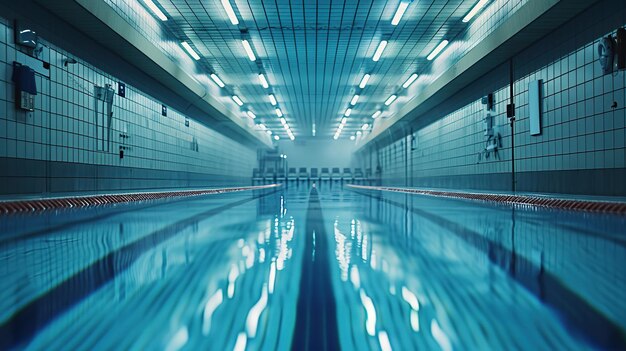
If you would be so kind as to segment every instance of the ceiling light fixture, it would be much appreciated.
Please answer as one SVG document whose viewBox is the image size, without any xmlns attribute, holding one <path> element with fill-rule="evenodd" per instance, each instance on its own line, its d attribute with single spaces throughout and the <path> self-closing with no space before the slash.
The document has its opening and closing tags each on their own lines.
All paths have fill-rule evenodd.
<svg viewBox="0 0 626 351">
<path fill-rule="evenodd" d="M 210 75 L 211 79 L 220 87 L 223 88 L 225 85 L 221 79 L 215 74 L 214 73 Z"/>
<path fill-rule="evenodd" d="M 394 94 L 395 95 L 392 95 L 383 103 L 387 106 L 391 105 L 396 99 L 398 97 Z"/>
<path fill-rule="evenodd" d="M 462 22 L 466 23 L 470 21 L 486 4 L 489 0 L 480 0 L 470 11 L 462 20 Z"/>
<path fill-rule="evenodd" d="M 286 119 L 283 117 L 281 117 L 280 120 L 281 124 L 283 125 L 287 124 Z"/>
<path fill-rule="evenodd" d="M 280 138 L 278 135 L 274 135 L 274 140 L 278 141 Z"/>
<path fill-rule="evenodd" d="M 378 118 L 382 113 L 383 112 L 379 110 L 375 112 L 371 117 L 374 119 Z"/>
<path fill-rule="evenodd" d="M 418 75 L 419 74 L 413 73 L 405 82 L 402 86 L 402 87 L 406 89 L 407 88 L 417 79 Z"/>
<path fill-rule="evenodd" d="M 225 87 L 224 83 L 215 73 L 211 73 L 211 78 L 215 83 L 216 84 L 221 88 Z"/>
<path fill-rule="evenodd" d="M 394 26 L 398 25 L 403 15 L 408 7 L 410 3 L 409 1 L 401 1 L 391 22 L 392 25 Z"/>
<path fill-rule="evenodd" d="M 350 103 L 352 106 L 356 105 L 356 104 L 358 101 L 360 96 L 357 94 L 355 94 L 351 100 Z"/>
<path fill-rule="evenodd" d="M 250 61 L 256 61 L 256 57 L 249 42 L 249 41 L 244 39 L 243 41 L 242 39 L 242 44 Z"/>
<path fill-rule="evenodd" d="M 247 111 L 246 113 L 251 119 L 255 119 L 256 117 L 256 115 L 251 111 Z"/>
<path fill-rule="evenodd" d="M 379 61 L 380 58 L 388 42 L 385 40 L 384 40 L 379 43 L 379 44 L 372 59 L 375 62 Z"/>
<path fill-rule="evenodd" d="M 427 60 L 431 61 L 432 60 L 448 45 L 449 41 L 448 40 L 444 40 L 428 55 Z"/>
<path fill-rule="evenodd" d="M 359 88 L 364 89 L 367 84 L 370 78 L 370 74 L 365 74 L 360 82 L 359 87 Z"/>
<path fill-rule="evenodd" d="M 167 21 L 167 17 L 160 9 L 152 0 L 142 0 L 153 13 L 156 16 L 162 21 Z"/>
<path fill-rule="evenodd" d="M 283 117 L 283 115 L 282 111 L 278 108 L 277 109 L 276 107 L 275 112 L 278 117 Z"/>
<path fill-rule="evenodd" d="M 237 105 L 242 106 L 243 106 L 244 103 L 243 102 L 237 95 L 234 95 L 233 94 L 232 99 Z"/>
<path fill-rule="evenodd" d="M 181 42 L 181 45 L 194 60 L 199 60 L 200 58 L 200 57 L 186 41 L 182 41 L 184 42 Z"/>
<path fill-rule="evenodd" d="M 353 109 L 349 108 L 345 111 L 344 115 L 347 117 L 350 116 L 351 112 L 352 114 L 352 110 Z"/>
<path fill-rule="evenodd" d="M 269 85 L 267 80 L 264 74 L 260 73 L 258 76 L 259 81 L 263 87 L 264 88 L 266 89 L 269 88 Z"/>
<path fill-rule="evenodd" d="M 361 129 L 365 131 L 365 130 L 369 129 L 369 125 L 368 123 L 364 123 L 361 128 Z"/>
<path fill-rule="evenodd" d="M 274 95 L 273 94 L 269 94 L 268 96 L 271 104 L 272 106 L 276 106 L 277 105 L 277 101 Z"/>
<path fill-rule="evenodd" d="M 239 24 L 239 21 L 231 5 L 229 0 L 222 0 L 221 2 L 232 24 L 235 25 Z"/>
<path fill-rule="evenodd" d="M 344 124 L 345 125 L 347 121 L 347 118 L 345 117 L 343 117 L 340 124 L 340 126 L 342 129 Z"/>
</svg>

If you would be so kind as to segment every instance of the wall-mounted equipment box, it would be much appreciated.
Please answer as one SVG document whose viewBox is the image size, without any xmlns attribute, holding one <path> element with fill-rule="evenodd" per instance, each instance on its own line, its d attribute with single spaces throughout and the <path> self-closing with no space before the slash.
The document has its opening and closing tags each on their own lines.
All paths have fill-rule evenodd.
<svg viewBox="0 0 626 351">
<path fill-rule="evenodd" d="M 24 24 L 19 22 L 15 22 L 15 43 L 22 46 L 28 47 L 33 49 L 37 47 L 38 39 L 38 35 L 33 29 L 28 26 Z"/>
<path fill-rule="evenodd" d="M 118 95 L 121 97 L 125 97 L 126 91 L 125 83 L 119 82 L 118 83 Z"/>
<path fill-rule="evenodd" d="M 37 91 L 34 70 L 28 66 L 15 62 L 13 63 L 13 74 L 12 79 L 15 84 L 16 106 L 20 109 L 30 111 L 34 111 L 35 101 L 35 95 L 37 95 Z"/>
<path fill-rule="evenodd" d="M 529 82 L 528 91 L 528 107 L 529 111 L 530 133 L 532 135 L 541 135 L 541 101 L 542 103 L 541 94 L 541 80 Z"/>
<path fill-rule="evenodd" d="M 622 70 L 626 69 L 626 28 L 618 28 L 616 34 L 616 43 L 617 59 L 616 61 L 617 69 Z"/>
</svg>

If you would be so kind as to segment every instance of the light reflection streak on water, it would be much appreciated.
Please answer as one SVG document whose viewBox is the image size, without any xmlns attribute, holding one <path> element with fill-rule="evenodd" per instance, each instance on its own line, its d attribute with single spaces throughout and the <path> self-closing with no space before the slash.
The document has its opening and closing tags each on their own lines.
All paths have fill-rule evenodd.
<svg viewBox="0 0 626 351">
<path fill-rule="evenodd" d="M 246 321 L 246 329 L 248 337 L 253 338 L 256 336 L 258 325 L 259 319 L 261 314 L 267 305 L 268 299 L 267 285 L 265 283 L 261 292 L 261 295 L 258 301 L 250 310 L 247 316 Z"/>
<path fill-rule="evenodd" d="M 335 221 L 334 231 L 334 235 L 336 243 L 335 255 L 340 267 L 341 275 L 341 280 L 345 282 L 348 278 L 348 270 L 350 262 L 350 254 L 351 244 L 346 242 L 346 236 L 339 230 L 337 221 Z"/>
<path fill-rule="evenodd" d="M 237 337 L 235 345 L 233 349 L 235 351 L 244 351 L 246 348 L 247 340 L 246 333 L 242 332 L 240 332 Z"/>
<path fill-rule="evenodd" d="M 229 299 L 233 298 L 235 291 L 235 282 L 239 275 L 239 270 L 236 264 L 231 264 L 231 269 L 228 276 L 228 285 L 227 294 Z"/>
<path fill-rule="evenodd" d="M 402 298 L 409 304 L 411 308 L 410 315 L 410 321 L 412 329 L 416 332 L 419 332 L 420 325 L 419 324 L 419 318 L 418 313 L 420 306 L 419 301 L 414 293 L 404 286 L 402 288 Z"/>
<path fill-rule="evenodd" d="M 392 351 L 391 343 L 387 334 L 385 331 L 380 331 L 378 335 L 379 343 L 382 351 Z"/>
<path fill-rule="evenodd" d="M 452 347 L 449 338 L 445 332 L 441 328 L 436 319 L 431 320 L 431 333 L 436 342 L 437 342 L 443 351 L 452 351 Z"/>
<path fill-rule="evenodd" d="M 213 313 L 219 306 L 223 301 L 223 294 L 222 289 L 218 289 L 207 301 L 205 305 L 203 316 L 203 334 L 208 336 L 211 326 L 211 318 Z"/>
<path fill-rule="evenodd" d="M 269 283 L 268 289 L 270 294 L 273 294 L 274 290 L 275 281 L 276 275 L 276 263 L 273 261 L 272 261 L 270 266 Z"/>
<path fill-rule="evenodd" d="M 350 270 L 350 280 L 352 283 L 355 289 L 359 289 L 360 287 L 360 277 L 358 269 L 355 265 L 353 265 Z"/>
<path fill-rule="evenodd" d="M 182 326 L 174 335 L 170 341 L 165 349 L 167 351 L 175 351 L 179 350 L 186 345 L 189 339 L 189 335 L 188 330 L 186 326 Z"/>
<path fill-rule="evenodd" d="M 366 329 L 367 333 L 371 336 L 375 336 L 376 332 L 376 310 L 373 303 L 372 299 L 365 293 L 362 288 L 360 291 L 360 298 L 363 305 L 366 311 Z"/>
<path fill-rule="evenodd" d="M 291 257 L 292 251 L 291 247 L 289 249 L 288 243 L 293 239 L 294 229 L 295 231 L 295 226 L 292 219 L 290 222 L 292 224 L 285 230 L 283 230 L 281 236 L 279 240 L 279 252 L 276 261 L 276 266 L 279 271 L 284 270 L 284 262 Z"/>
</svg>

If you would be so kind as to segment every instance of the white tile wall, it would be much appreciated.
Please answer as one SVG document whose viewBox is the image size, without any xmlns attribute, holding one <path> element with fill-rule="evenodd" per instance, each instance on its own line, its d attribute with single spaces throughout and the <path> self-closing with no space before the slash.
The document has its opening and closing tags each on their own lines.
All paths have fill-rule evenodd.
<svg viewBox="0 0 626 351">
<path fill-rule="evenodd" d="M 625 125 L 626 117 L 626 71 L 621 71 L 611 75 L 603 75 L 597 60 L 596 48 L 599 39 L 626 24 L 626 10 L 609 12 L 611 1 L 603 1 L 524 51 L 514 58 L 514 100 L 516 105 L 515 142 L 515 172 L 533 172 L 577 170 L 624 169 L 626 165 Z M 511 172 L 511 137 L 506 114 L 506 105 L 509 99 L 508 84 L 494 90 L 497 114 L 493 123 L 499 126 L 503 145 L 497 159 L 492 158 L 478 162 L 478 152 L 486 146 L 483 134 L 483 113 L 480 98 L 485 92 L 477 92 L 473 94 L 475 100 L 464 105 L 451 99 L 450 104 L 462 105 L 456 111 L 443 115 L 435 122 L 416 131 L 415 151 L 410 152 L 414 178 L 429 178 L 507 173 Z M 403 183 L 405 164 L 402 138 L 390 144 L 375 151 L 370 157 L 374 161 L 379 158 L 383 171 L 383 183 Z M 532 137 L 529 132 L 528 107 L 528 82 L 542 79 L 542 135 Z M 491 79 L 488 75 L 479 81 L 487 85 Z M 617 103 L 617 108 L 611 108 L 613 102 Z M 467 184 L 459 183 L 458 188 Z"/>
<path fill-rule="evenodd" d="M 78 63 L 64 66 L 62 60 L 73 55 L 48 43 L 43 42 L 50 55 L 50 79 L 37 75 L 36 80 L 38 92 L 35 111 L 26 113 L 15 108 L 14 86 L 11 81 L 13 62 L 16 57 L 12 26 L 7 20 L 0 20 L 0 157 L 55 161 L 100 165 L 130 167 L 153 170 L 178 171 L 223 176 L 251 177 L 252 169 L 256 163 L 256 151 L 205 126 L 189 119 L 189 127 L 185 126 L 186 116 L 168 107 L 168 117 L 161 116 L 161 102 L 126 84 L 126 98 L 115 95 L 110 146 L 111 152 L 98 151 L 96 144 L 94 100 L 93 85 L 111 84 L 117 92 L 118 79 L 77 58 Z M 123 143 L 128 148 L 123 159 L 119 159 L 118 150 Z M 191 144 L 195 137 L 198 143 L 198 151 L 192 150 Z M 129 139 L 120 138 L 120 133 L 128 133 Z"/>
</svg>

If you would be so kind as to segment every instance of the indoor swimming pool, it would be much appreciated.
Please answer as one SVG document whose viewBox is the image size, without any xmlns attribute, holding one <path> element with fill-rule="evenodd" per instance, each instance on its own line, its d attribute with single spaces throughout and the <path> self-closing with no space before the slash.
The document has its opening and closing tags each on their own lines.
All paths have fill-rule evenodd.
<svg viewBox="0 0 626 351">
<path fill-rule="evenodd" d="M 61 350 L 289 350 L 514 350 L 622 349 L 626 347 L 626 223 L 625 217 L 517 207 L 417 195 L 348 189 L 334 183 L 315 187 L 300 183 L 275 189 L 193 197 L 184 199 L 0 217 L 0 349 Z"/>
</svg>

